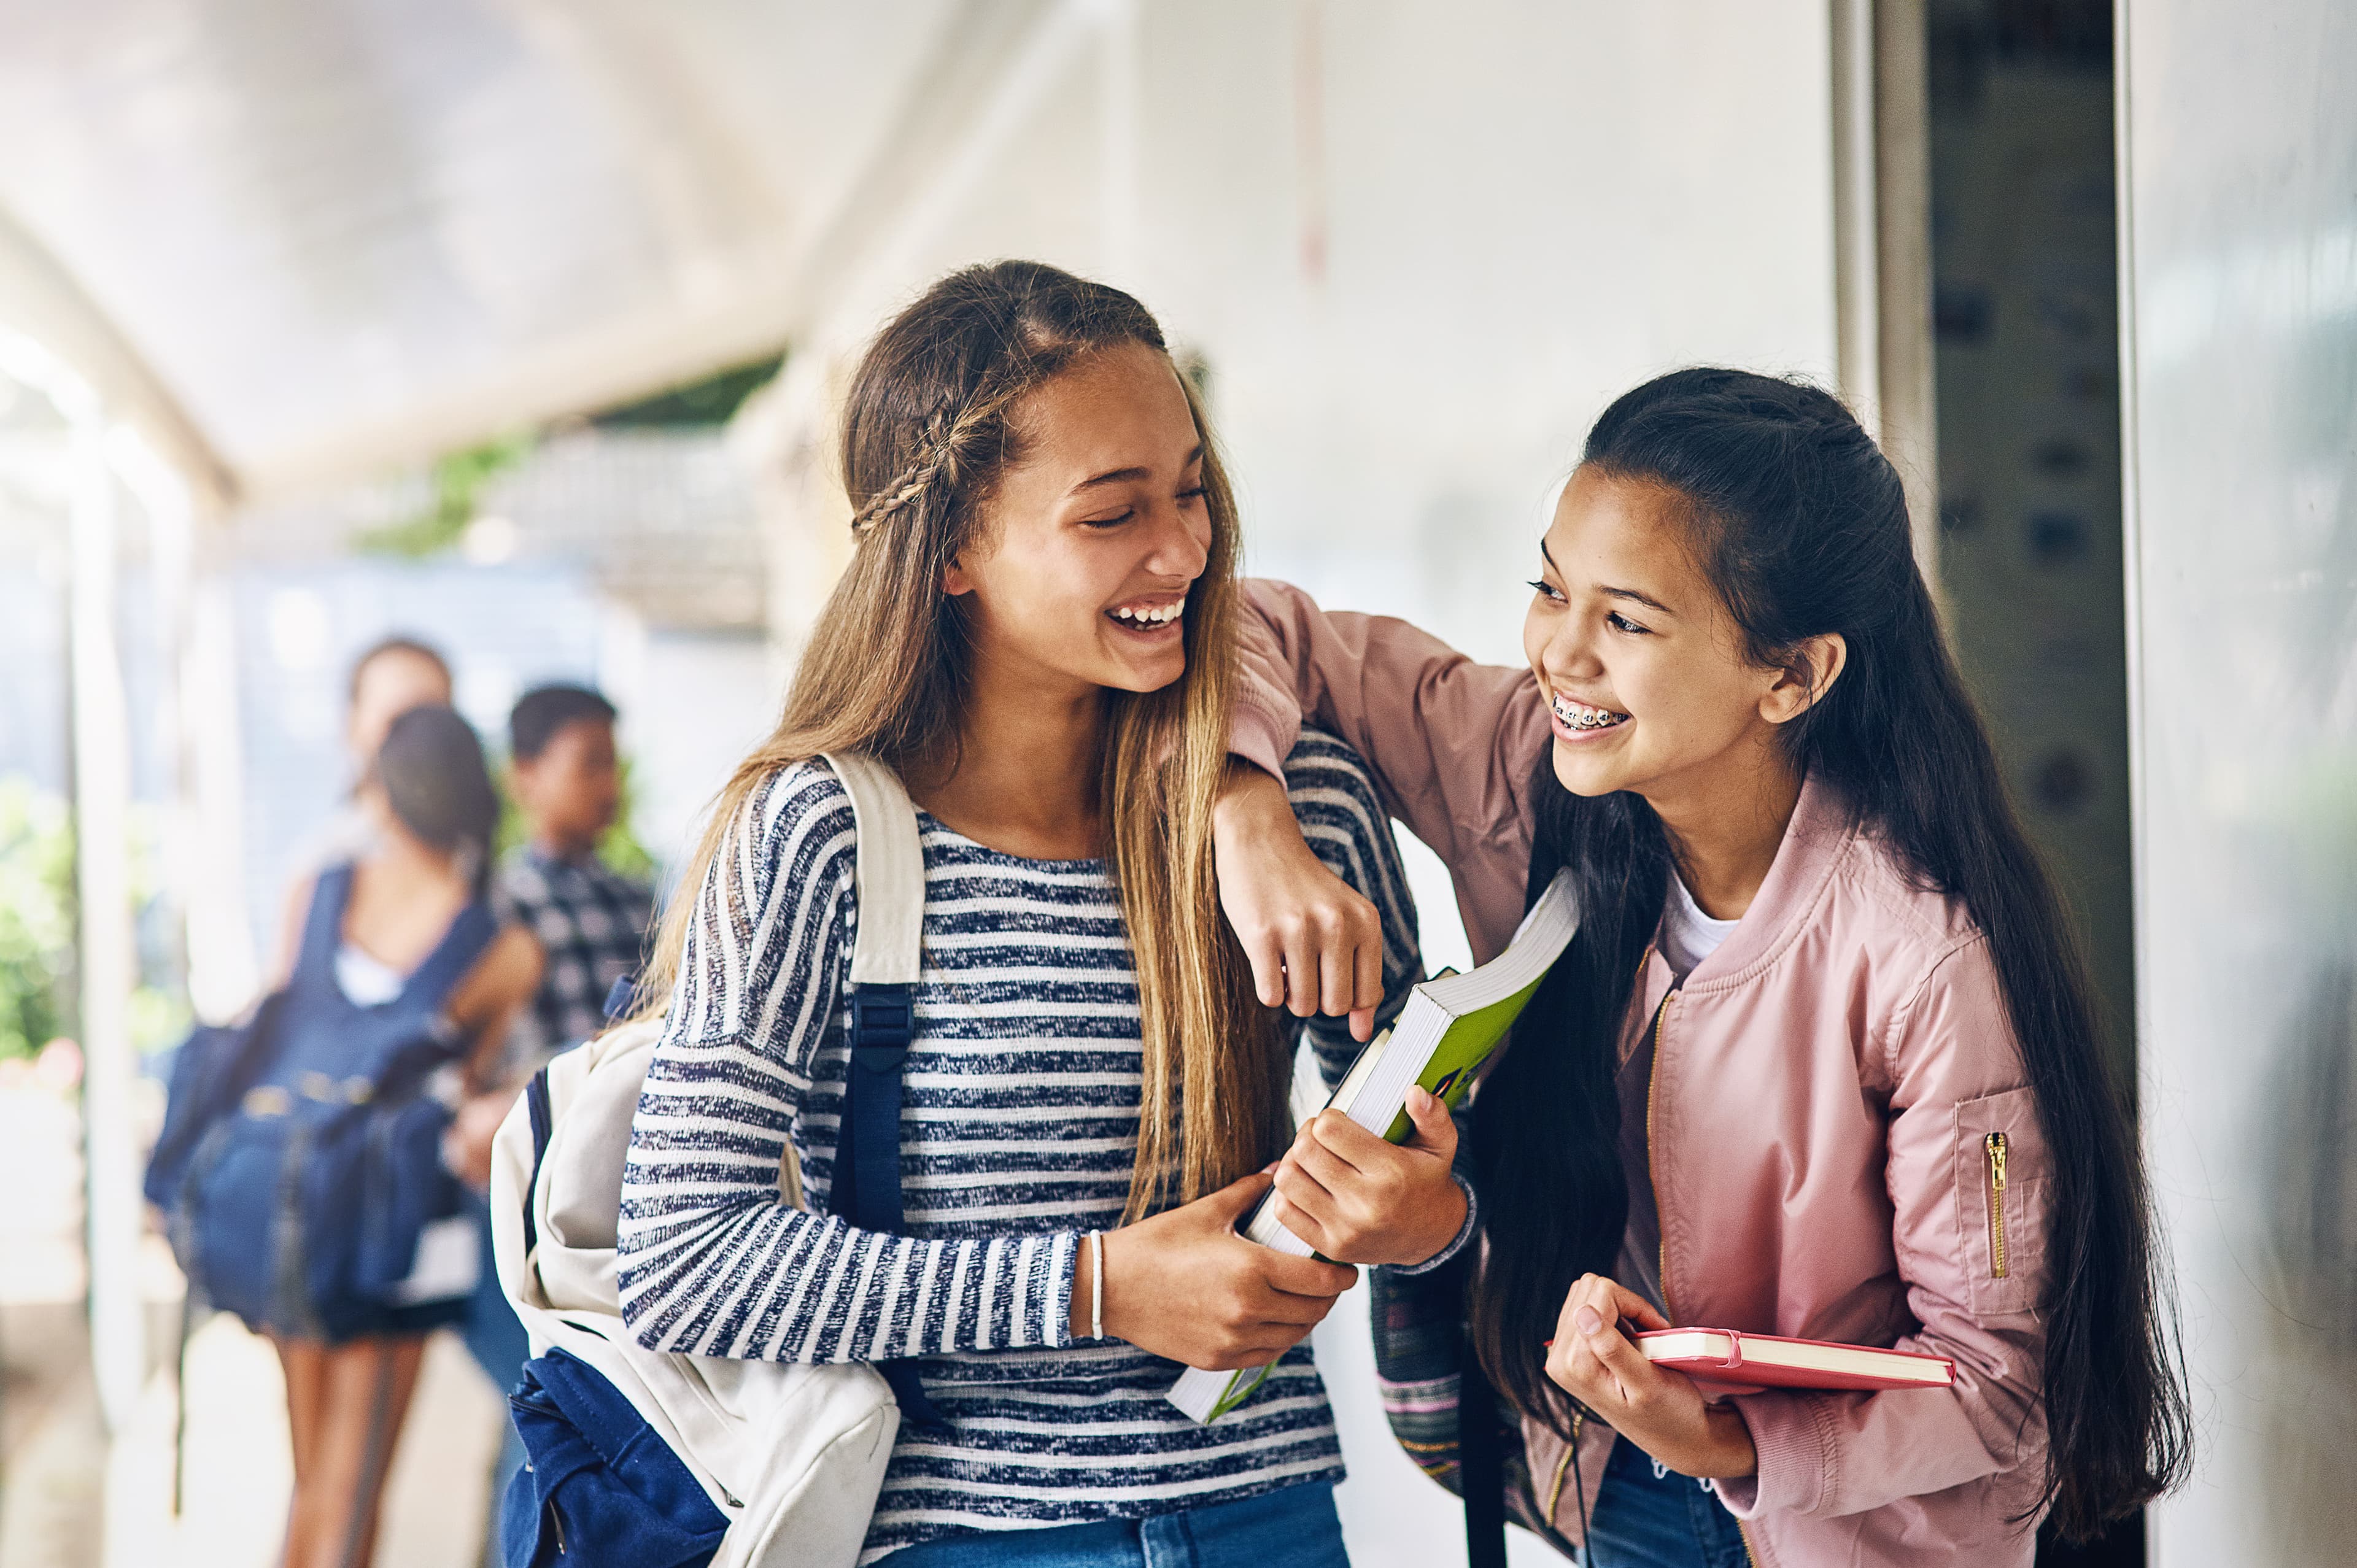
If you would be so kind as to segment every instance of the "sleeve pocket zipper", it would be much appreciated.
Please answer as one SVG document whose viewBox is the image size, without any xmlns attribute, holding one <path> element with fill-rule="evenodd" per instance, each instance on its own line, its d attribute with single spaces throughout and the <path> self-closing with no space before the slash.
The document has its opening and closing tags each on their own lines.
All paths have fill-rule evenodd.
<svg viewBox="0 0 2357 1568">
<path fill-rule="evenodd" d="M 2007 1138 L 2006 1133 L 1994 1131 L 1986 1134 L 1984 1141 L 1988 1175 L 1991 1278 L 2005 1278 L 2007 1273 L 2007 1241 L 2004 1202 L 2007 1183 Z"/>
</svg>

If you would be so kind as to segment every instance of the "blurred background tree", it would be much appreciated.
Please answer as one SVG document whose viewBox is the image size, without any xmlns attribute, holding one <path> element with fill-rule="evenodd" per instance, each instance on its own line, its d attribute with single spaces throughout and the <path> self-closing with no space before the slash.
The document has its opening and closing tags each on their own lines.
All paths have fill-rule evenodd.
<svg viewBox="0 0 2357 1568">
<path fill-rule="evenodd" d="M 75 1033 L 75 922 L 73 837 L 70 814 L 63 799 L 20 778 L 0 779 L 0 1059 L 32 1056 L 52 1038 Z"/>
</svg>

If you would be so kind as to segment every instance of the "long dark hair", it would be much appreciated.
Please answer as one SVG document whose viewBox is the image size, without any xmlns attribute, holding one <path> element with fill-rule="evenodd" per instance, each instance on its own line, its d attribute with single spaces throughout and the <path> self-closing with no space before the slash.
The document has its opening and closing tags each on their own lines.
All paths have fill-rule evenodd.
<svg viewBox="0 0 2357 1568">
<path fill-rule="evenodd" d="M 1617 399 L 1591 429 L 1581 462 L 1607 476 L 1658 487 L 1679 500 L 1696 556 L 1763 668 L 1793 667 L 1804 639 L 1838 632 L 1847 642 L 1846 671 L 1820 700 L 1780 731 L 1794 770 L 1828 787 L 1881 834 L 1923 884 L 1961 898 L 1987 939 L 2052 1160 L 2044 1382 L 2049 1465 L 2039 1503 L 2064 1538 L 2083 1538 L 2179 1481 L 2190 1460 L 2190 1423 L 2127 1087 L 2106 1048 L 2075 928 L 2015 813 L 1985 728 L 1953 664 L 1913 554 L 1901 482 L 1884 455 L 1835 397 L 1805 384 L 1723 369 L 1692 369 L 1660 377 Z M 1531 889 L 1569 866 L 1583 894 L 1584 927 L 1543 988 L 1479 1100 L 1476 1144 L 1488 1247 L 1470 1302 L 1475 1341 L 1488 1374 L 1523 1410 L 1568 1432 L 1570 1400 L 1544 1378 L 1542 1348 L 1566 1290 L 1582 1272 L 1610 1273 L 1625 1223 L 1627 1190 L 1618 1156 L 1617 1044 L 1641 956 L 1657 926 L 1672 864 L 1667 834 L 1651 806 L 1631 792 L 1585 800 L 1562 789 L 1541 756 Z"/>
<path fill-rule="evenodd" d="M 429 704 L 408 710 L 392 722 L 371 769 L 395 818 L 423 843 L 457 859 L 479 896 L 487 885 L 501 804 L 478 736 L 470 725 L 451 708 Z"/>
</svg>

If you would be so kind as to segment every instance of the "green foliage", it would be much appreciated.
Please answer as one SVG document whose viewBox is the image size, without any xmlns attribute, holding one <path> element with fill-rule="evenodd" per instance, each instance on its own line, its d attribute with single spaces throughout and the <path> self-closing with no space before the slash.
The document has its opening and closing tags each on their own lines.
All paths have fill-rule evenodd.
<svg viewBox="0 0 2357 1568">
<path fill-rule="evenodd" d="M 79 1035 L 75 839 L 71 811 L 63 798 L 16 778 L 0 779 L 0 1059 L 35 1055 L 53 1037 Z M 190 1026 L 191 1012 L 180 986 L 142 983 L 128 998 L 128 1026 L 132 1046 L 145 1054 L 176 1043 Z M 145 908 L 158 893 L 159 842 L 152 814 L 135 807 L 130 831 L 130 870 L 134 905 Z"/>
<path fill-rule="evenodd" d="M 620 762 L 620 807 L 614 824 L 601 839 L 597 850 L 600 858 L 611 870 L 638 881 L 651 884 L 656 880 L 657 867 L 655 858 L 635 833 L 634 822 L 637 796 L 632 761 L 626 757 Z"/>
<path fill-rule="evenodd" d="M 695 381 L 678 385 L 649 398 L 599 413 L 592 423 L 606 428 L 671 428 L 708 426 L 725 424 L 749 396 L 774 378 L 784 361 L 780 354 L 721 370 Z"/>
<path fill-rule="evenodd" d="M 520 434 L 447 455 L 435 464 L 431 475 L 435 497 L 426 510 L 408 520 L 362 532 L 355 542 L 362 551 L 417 559 L 433 556 L 457 545 L 476 516 L 480 492 L 495 477 L 519 464 L 534 448 L 535 437 Z"/>
<path fill-rule="evenodd" d="M 70 814 L 63 800 L 21 779 L 0 779 L 0 1058 L 31 1055 L 58 1035 L 72 1033 L 75 920 L 73 838 Z"/>
</svg>

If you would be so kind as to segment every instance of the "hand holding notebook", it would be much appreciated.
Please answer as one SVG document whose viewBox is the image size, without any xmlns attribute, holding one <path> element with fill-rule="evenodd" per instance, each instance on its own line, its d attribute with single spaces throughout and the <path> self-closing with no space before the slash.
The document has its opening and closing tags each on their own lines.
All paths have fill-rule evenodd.
<svg viewBox="0 0 2357 1568">
<path fill-rule="evenodd" d="M 1657 1460 L 1684 1475 L 1715 1478 L 1742 1477 L 1756 1473 L 1758 1459 L 1745 1417 L 1727 1396 L 1767 1388 L 1857 1389 L 1942 1388 L 1953 1381 L 1953 1364 L 1939 1357 L 1704 1327 L 1673 1327 L 1649 1301 L 1611 1280 L 1590 1273 L 1575 1283 L 1566 1299 L 1555 1338 L 1546 1342 L 1545 1375 Z M 1622 1331 L 1624 1320 L 1637 1326 L 1633 1335 Z"/>
</svg>

